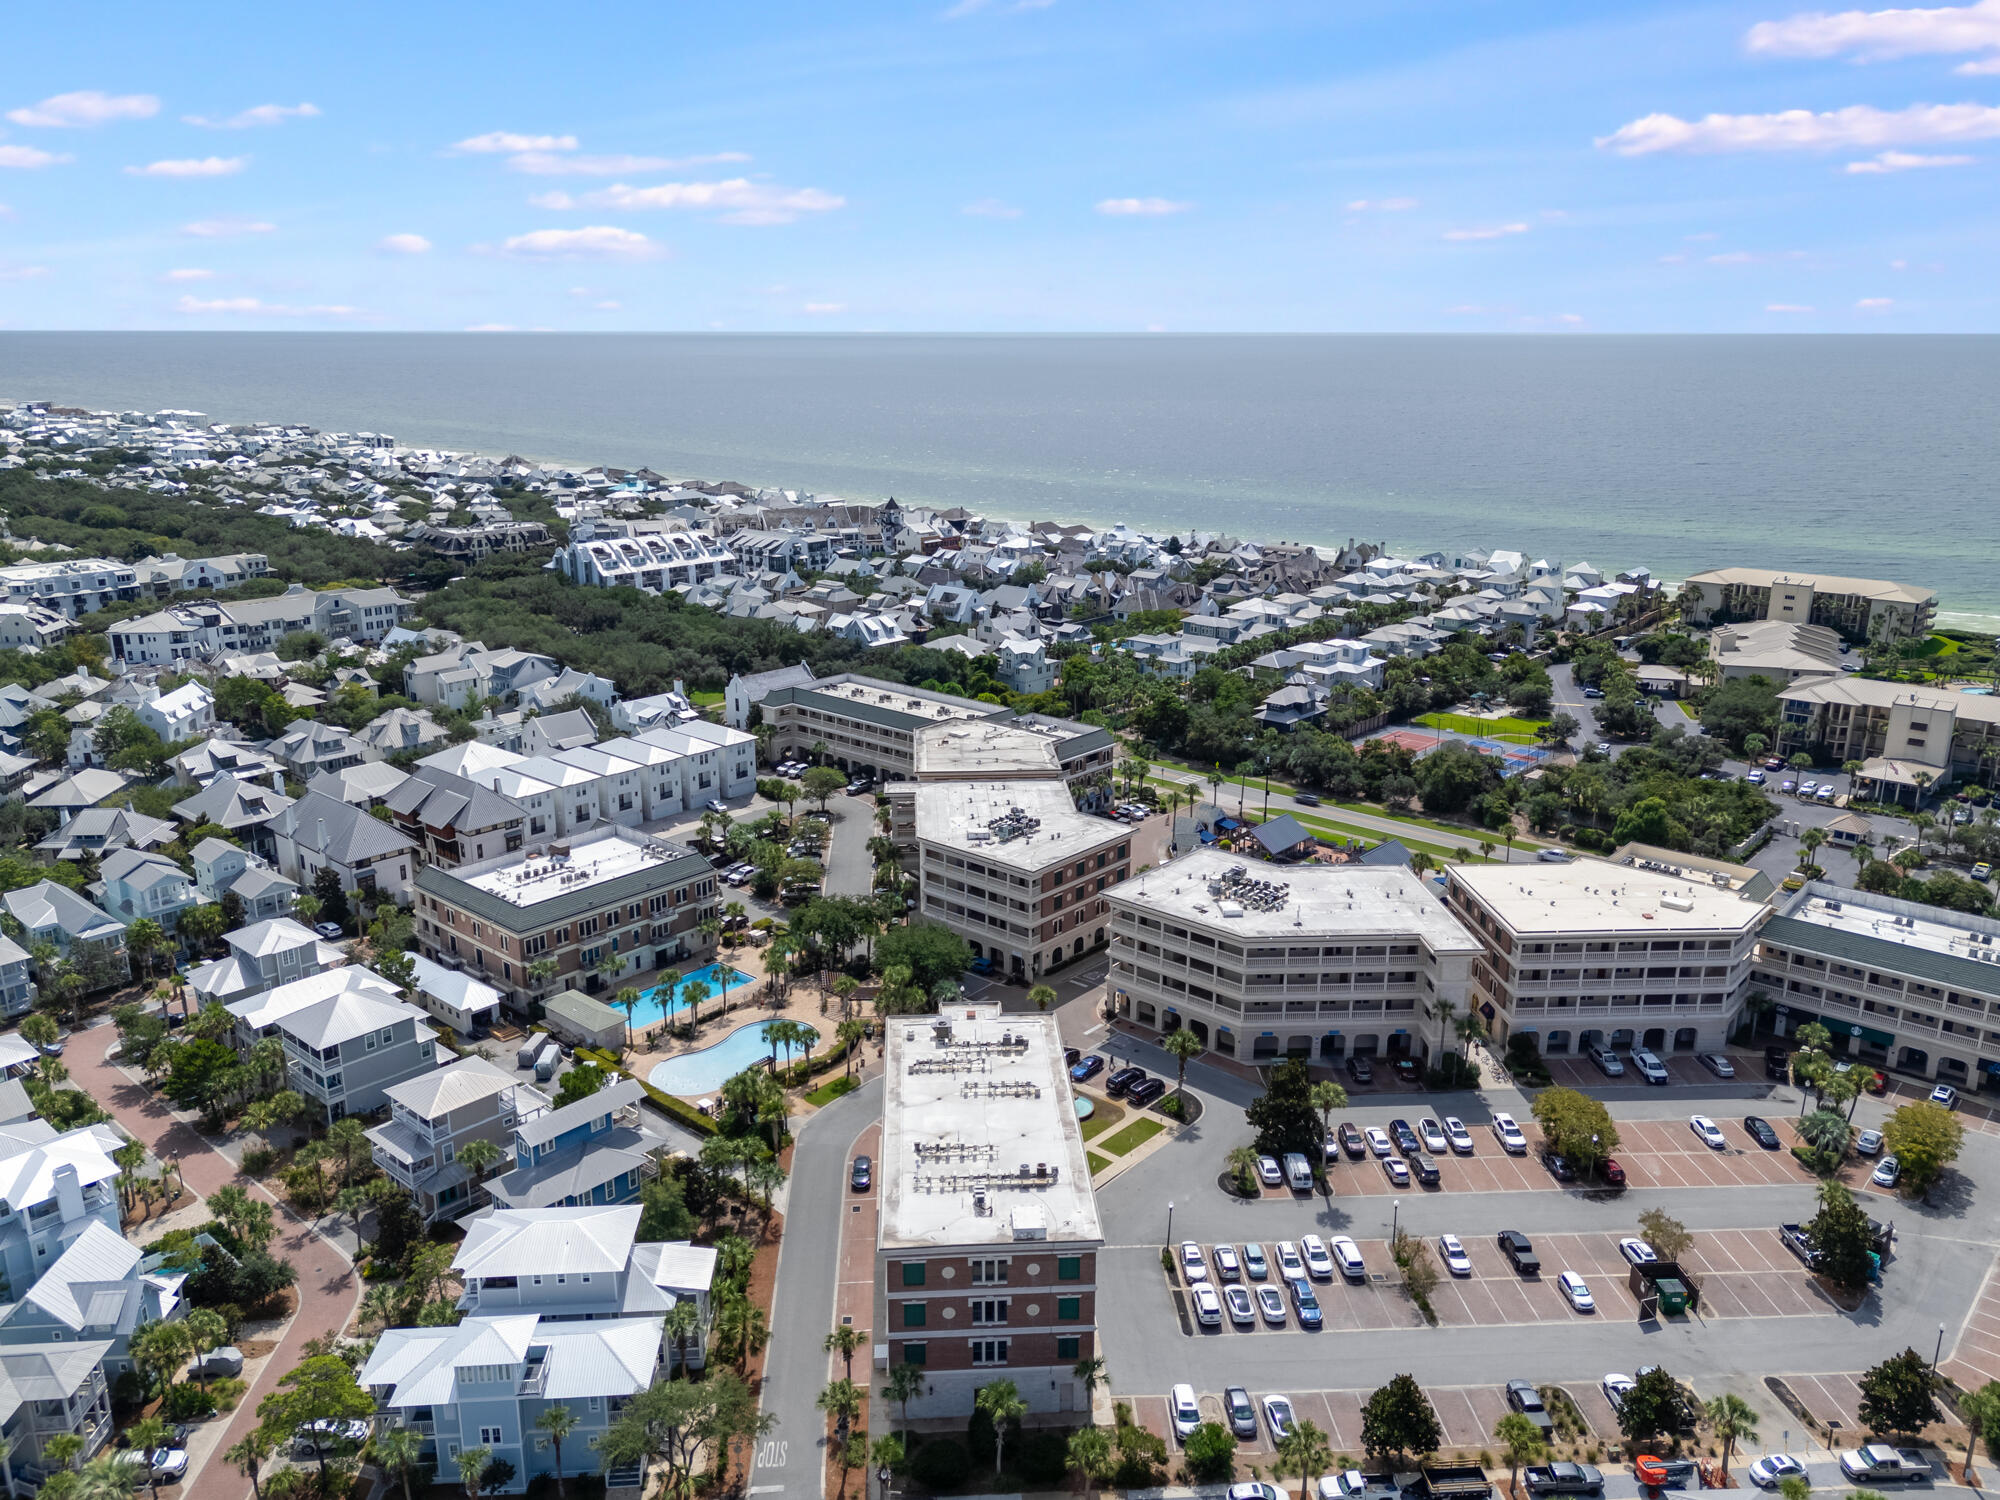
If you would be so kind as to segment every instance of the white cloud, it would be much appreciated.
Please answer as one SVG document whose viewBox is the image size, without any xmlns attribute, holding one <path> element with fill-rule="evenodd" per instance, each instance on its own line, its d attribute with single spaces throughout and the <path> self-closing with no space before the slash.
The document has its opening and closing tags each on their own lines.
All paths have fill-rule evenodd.
<svg viewBox="0 0 2000 1500">
<path fill-rule="evenodd" d="M 1821 58 L 1851 55 L 1858 63 L 1927 54 L 1957 54 L 2000 50 L 2000 0 L 1982 0 L 1966 7 L 1898 8 L 1875 11 L 1805 12 L 1752 26 L 1744 41 L 1749 52 L 1766 55 Z M 1966 65 L 1958 71 L 2000 71 L 2000 57 Z"/>
<path fill-rule="evenodd" d="M 976 217 L 1010 220 L 1020 218 L 1023 211 L 996 198 L 984 198 L 964 206 L 961 211 L 964 215 Z"/>
<path fill-rule="evenodd" d="M 793 189 L 736 178 L 722 181 L 666 183 L 642 188 L 619 184 L 582 196 L 579 203 L 622 210 L 683 209 L 698 211 L 722 210 L 723 223 L 762 225 L 788 223 L 804 214 L 834 211 L 845 206 L 845 198 L 813 188 Z"/>
<path fill-rule="evenodd" d="M 48 274 L 48 267 L 40 265 L 25 265 L 13 267 L 0 266 L 0 281 L 21 281 L 40 277 Z"/>
<path fill-rule="evenodd" d="M 546 229 L 508 238 L 500 247 L 502 254 L 529 259 L 644 259 L 659 254 L 658 246 L 644 234 L 611 226 L 588 226 L 575 229 Z"/>
<path fill-rule="evenodd" d="M 1951 105 L 1914 105 L 1897 111 L 1857 105 L 1826 112 L 1795 110 L 1753 115 L 1710 114 L 1695 122 L 1657 113 L 1631 122 L 1595 143 L 1628 156 L 1673 151 L 1703 153 L 1840 148 L 1876 148 L 2000 137 L 2000 107 L 1964 103 Z"/>
<path fill-rule="evenodd" d="M 432 242 L 420 235 L 412 233 L 395 233 L 387 236 L 377 242 L 376 248 L 384 252 L 407 255 L 416 255 L 426 253 L 432 249 Z"/>
<path fill-rule="evenodd" d="M 531 206 L 552 211 L 567 211 L 577 206 L 577 201 L 569 193 L 558 190 L 540 194 L 530 195 L 528 201 Z"/>
<path fill-rule="evenodd" d="M 212 269 L 198 268 L 176 268 L 163 273 L 161 279 L 170 282 L 192 282 L 212 279 L 216 274 Z"/>
<path fill-rule="evenodd" d="M 1894 305 L 1894 299 L 1883 297 L 1874 297 L 1858 299 L 1855 304 L 1856 309 L 1864 311 L 1878 311 L 1885 310 Z"/>
<path fill-rule="evenodd" d="M 1441 236 L 1448 241 L 1478 241 L 1491 240 L 1530 232 L 1530 226 L 1523 221 L 1500 225 L 1448 230 Z"/>
<path fill-rule="evenodd" d="M 660 157 L 624 154 L 583 155 L 579 156 L 561 155 L 545 150 L 526 150 L 510 156 L 507 166 L 514 171 L 535 175 L 618 176 L 677 170 L 707 165 L 744 163 L 752 159 L 745 153 L 732 151 L 680 157 Z"/>
<path fill-rule="evenodd" d="M 1927 155 L 1885 150 L 1872 159 L 1849 162 L 1844 170 L 1849 175 L 1878 175 L 1918 169 L 1953 167 L 1973 164 L 1977 159 L 1969 155 Z"/>
<path fill-rule="evenodd" d="M 206 128 L 225 129 L 239 129 L 279 124 L 288 119 L 317 117 L 323 112 L 307 101 L 294 106 L 267 104 L 248 108 L 232 116 L 218 119 L 194 115 L 183 115 L 183 123 Z"/>
<path fill-rule="evenodd" d="M 578 146 L 578 138 L 573 135 L 534 135 L 501 131 L 493 131 L 457 142 L 451 149 L 458 152 L 481 154 L 495 154 L 537 151 L 575 151 Z"/>
<path fill-rule="evenodd" d="M 519 331 L 515 325 L 511 325 L 499 323 L 483 323 L 467 326 L 463 331 L 486 333 L 502 333 Z"/>
<path fill-rule="evenodd" d="M 1345 206 L 1348 211 L 1359 212 L 1399 212 L 1409 210 L 1419 206 L 1419 200 L 1412 197 L 1398 197 L 1377 200 L 1359 199 L 1348 201 Z"/>
<path fill-rule="evenodd" d="M 268 303 L 252 296 L 204 299 L 185 294 L 178 301 L 178 311 L 190 314 L 235 314 L 259 316 L 311 318 L 363 318 L 369 315 L 352 306 L 335 304 L 304 306 Z"/>
<path fill-rule="evenodd" d="M 70 155 L 46 152 L 33 147 L 0 145 L 0 168 L 37 169 L 74 160 Z"/>
<path fill-rule="evenodd" d="M 144 166 L 128 166 L 123 169 L 128 175 L 169 178 L 198 178 L 234 175 L 241 172 L 248 163 L 248 157 L 227 158 L 211 156 L 204 158 L 176 159 L 159 160 Z"/>
<path fill-rule="evenodd" d="M 182 232 L 187 235 L 200 238 L 221 238 L 252 234 L 272 233 L 278 227 L 272 222 L 234 218 L 220 218 L 190 222 L 182 226 Z"/>
<path fill-rule="evenodd" d="M 846 304 L 837 302 L 806 302 L 801 309 L 806 313 L 812 315 L 830 315 L 846 311 Z"/>
<path fill-rule="evenodd" d="M 147 119 L 159 110 L 159 98 L 148 94 L 110 95 L 100 91 L 86 90 L 52 96 L 35 105 L 18 108 L 8 112 L 7 119 L 19 125 L 49 128 L 81 128 L 124 120 Z"/>
<path fill-rule="evenodd" d="M 1749 264 L 1760 258 L 1748 251 L 1734 251 L 1715 254 L 1707 257 L 1707 263 L 1715 265 Z"/>
<path fill-rule="evenodd" d="M 1774 303 L 1766 305 L 1764 310 L 1769 313 L 1788 314 L 1808 314 L 1816 311 L 1815 307 L 1799 304 Z"/>
<path fill-rule="evenodd" d="M 1192 203 L 1155 197 L 1128 197 L 1101 200 L 1094 206 L 1097 213 L 1108 216 L 1163 216 L 1181 213 L 1192 209 Z"/>
</svg>

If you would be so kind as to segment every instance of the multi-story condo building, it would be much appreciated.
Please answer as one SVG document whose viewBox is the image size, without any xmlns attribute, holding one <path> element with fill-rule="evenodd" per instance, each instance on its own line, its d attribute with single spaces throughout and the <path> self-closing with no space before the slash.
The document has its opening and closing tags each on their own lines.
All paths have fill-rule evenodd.
<svg viewBox="0 0 2000 1500">
<path fill-rule="evenodd" d="M 1934 592 L 1888 581 L 1743 567 L 1728 567 L 1695 574 L 1686 583 L 1701 595 L 1688 614 L 1694 624 L 1715 621 L 1777 620 L 1830 627 L 1855 641 L 1868 641 L 1879 629 L 1890 641 L 1923 634 L 1931 628 L 1937 603 Z"/>
<path fill-rule="evenodd" d="M 916 736 L 923 727 L 945 721 L 971 721 L 1012 718 L 1008 708 L 848 673 L 772 689 L 761 700 L 763 719 L 773 730 L 770 753 L 774 759 L 820 759 L 819 747 L 824 747 L 824 760 L 849 772 L 872 770 L 886 779 L 905 779 L 914 772 Z"/>
<path fill-rule="evenodd" d="M 71 1462 L 86 1462 L 98 1455 L 113 1433 L 110 1387 L 103 1368 L 113 1341 L 101 1338 L 0 1346 L 0 1435 L 9 1444 L 5 1468 L 12 1481 L 33 1487 L 36 1494 L 60 1467 L 47 1452 L 48 1439 L 65 1434 L 78 1438 L 82 1445 Z"/>
<path fill-rule="evenodd" d="M 422 849 L 425 862 L 446 868 L 513 852 L 523 848 L 528 812 L 506 796 L 468 778 L 420 764 L 384 801 L 394 825 Z"/>
<path fill-rule="evenodd" d="M 553 564 L 562 575 L 578 585 L 636 588 L 655 593 L 706 582 L 736 571 L 736 559 L 730 548 L 703 531 L 644 532 L 627 536 L 607 535 L 607 524 L 599 523 L 591 539 L 571 543 L 557 552 Z"/>
<path fill-rule="evenodd" d="M 1112 913 L 1110 993 L 1120 1013 L 1140 1025 L 1165 1032 L 1186 1026 L 1214 1052 L 1246 1062 L 1266 1062 L 1285 1055 L 1330 1062 L 1346 1056 L 1430 1059 L 1448 1046 L 1447 1016 L 1464 1011 L 1478 944 L 1410 871 L 1396 866 L 1325 865 L 1269 866 L 1204 848 L 1109 891 Z"/>
<path fill-rule="evenodd" d="M 32 978 L 33 967 L 31 954 L 3 934 L 0 934 L 0 1017 L 12 1018 L 25 1014 L 32 1006 L 39 992 Z"/>
<path fill-rule="evenodd" d="M 876 1266 L 889 1324 L 873 1340 L 886 1348 L 889 1365 L 919 1365 L 927 1377 L 925 1392 L 909 1403 L 912 1417 L 962 1417 L 972 1410 L 976 1388 L 1002 1377 L 1013 1381 L 1032 1412 L 1086 1411 L 1089 1400 L 1072 1372 L 1077 1361 L 1099 1355 L 1094 1281 L 1103 1238 L 1055 1017 L 1004 1015 L 998 1006 L 954 1004 L 935 1017 L 899 1017 L 888 1020 Z"/>
<path fill-rule="evenodd" d="M 624 828 L 604 827 L 580 837 L 461 866 L 450 873 L 427 865 L 417 873 L 417 930 L 424 955 L 436 962 L 475 973 L 501 989 L 510 1007 L 525 1011 L 550 988 L 601 990 L 607 981 L 597 965 L 615 955 L 628 973 L 713 954 L 713 940 L 700 932 L 700 922 L 718 913 L 717 882 L 710 861 L 686 847 Z M 555 966 L 548 982 L 532 982 L 527 969 L 542 959 Z"/>
<path fill-rule="evenodd" d="M 1131 875 L 1132 830 L 1127 826 L 1076 812 L 1068 788 L 1059 779 L 921 783 L 913 788 L 921 913 L 966 938 L 982 967 L 1032 979 L 1048 968 L 1107 942 L 1110 909 L 1105 892 Z"/>
<path fill-rule="evenodd" d="M 1758 870 L 1630 844 L 1606 859 L 1581 859 L 1565 864 L 1462 866 L 1450 870 L 1449 905 L 1483 949 L 1473 972 L 1473 1004 L 1486 1016 L 1494 1040 L 1504 1043 L 1516 1031 L 1533 1033 L 1543 1055 L 1558 1055 L 1602 1047 L 1682 1052 L 1723 1049 L 1745 993 L 1760 925 L 1770 913 L 1771 882 Z"/>
<path fill-rule="evenodd" d="M 483 1058 L 473 1054 L 385 1089 L 390 1108 L 390 1121 L 368 1131 L 374 1161 L 412 1194 L 426 1225 L 461 1216 L 490 1202 L 490 1194 L 476 1180 L 476 1175 L 456 1158 L 466 1145 L 477 1139 L 507 1150 L 512 1144 L 514 1127 L 549 1110 L 548 1098 Z"/>
<path fill-rule="evenodd" d="M 223 653 L 234 654 L 272 650 L 289 634 L 306 630 L 329 638 L 376 641 L 407 618 L 416 606 L 392 589 L 331 590 L 316 593 L 295 583 L 283 594 L 264 599 L 230 602 L 197 601 L 181 604 L 116 625 L 107 633 L 113 657 L 132 665 L 164 664 Z"/>
<path fill-rule="evenodd" d="M 582 1100 L 517 1122 L 511 1140 L 512 1169 L 486 1185 L 494 1201 L 509 1210 L 618 1204 L 637 1199 L 643 1181 L 658 1175 L 659 1165 L 652 1154 L 667 1143 L 642 1127 L 639 1105 L 644 1093 L 635 1079 L 620 1077 Z"/>
<path fill-rule="evenodd" d="M 1804 752 L 1830 762 L 1863 762 L 1855 777 L 1856 791 L 1867 797 L 1918 804 L 1960 778 L 1988 786 L 2000 772 L 2000 698 L 1843 675 L 1800 680 L 1780 692 L 1779 754 Z"/>
<path fill-rule="evenodd" d="M 141 598 L 141 588 L 134 565 L 100 558 L 17 564 L 0 568 L 0 590 L 9 601 L 36 604 L 73 618 L 105 608 L 109 604 Z"/>
<path fill-rule="evenodd" d="M 121 1171 L 111 1154 L 126 1143 L 109 1125 L 87 1126 L 58 1134 L 46 1121 L 32 1117 L 0 1127 L 0 1228 L 0 1302 L 18 1300 L 94 1222 L 120 1234 L 122 1213 L 116 1183 Z"/>
<path fill-rule="evenodd" d="M 555 539 L 545 524 L 537 521 L 510 521 L 463 527 L 450 527 L 419 523 L 409 528 L 405 535 L 411 540 L 419 543 L 454 561 L 471 563 L 501 552 L 521 553 L 554 545 Z"/>
<path fill-rule="evenodd" d="M 1801 1025 L 1817 1021 L 1831 1032 L 1835 1051 L 1860 1063 L 1970 1088 L 2000 1088 L 2000 921 L 1812 881 L 1798 892 L 1785 894 L 1759 935 L 1749 993 L 1764 997 L 1745 1010 L 1757 1036 L 1794 1036 Z"/>
<path fill-rule="evenodd" d="M 681 796 L 684 808 L 701 807 L 714 800 L 748 796 L 756 790 L 756 736 L 739 730 L 701 720 L 691 720 L 678 725 L 654 727 L 634 737 L 637 742 L 664 749 L 680 757 Z"/>
</svg>

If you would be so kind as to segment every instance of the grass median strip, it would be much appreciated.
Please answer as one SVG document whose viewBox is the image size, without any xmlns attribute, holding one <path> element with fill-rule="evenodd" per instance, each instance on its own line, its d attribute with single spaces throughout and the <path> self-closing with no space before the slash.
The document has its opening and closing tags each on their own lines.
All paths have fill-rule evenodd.
<svg viewBox="0 0 2000 1500">
<path fill-rule="evenodd" d="M 1110 1159 L 1093 1152 L 1087 1152 L 1087 1161 L 1090 1172 L 1093 1177 L 1101 1172 L 1110 1165 Z"/>
<path fill-rule="evenodd" d="M 1140 1119 L 1097 1143 L 1104 1151 L 1117 1155 L 1123 1155 L 1160 1133 L 1165 1127 L 1160 1121 L 1149 1119 Z"/>
</svg>

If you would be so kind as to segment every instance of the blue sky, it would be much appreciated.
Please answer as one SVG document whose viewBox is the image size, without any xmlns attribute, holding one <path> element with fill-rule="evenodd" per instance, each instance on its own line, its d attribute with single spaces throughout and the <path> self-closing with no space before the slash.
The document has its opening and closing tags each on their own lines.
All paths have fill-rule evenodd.
<svg viewBox="0 0 2000 1500">
<path fill-rule="evenodd" d="M 0 110 L 0 328 L 550 328 L 566 330 L 1993 331 L 2000 326 L 2000 0 L 1922 10 L 1809 12 L 1794 4 L 1551 3 L 1547 0 L 1323 0 L 1319 4 L 992 0 L 714 7 L 673 3 L 238 5 L 193 1 L 89 15 L 41 6 L 12 17 Z"/>
</svg>

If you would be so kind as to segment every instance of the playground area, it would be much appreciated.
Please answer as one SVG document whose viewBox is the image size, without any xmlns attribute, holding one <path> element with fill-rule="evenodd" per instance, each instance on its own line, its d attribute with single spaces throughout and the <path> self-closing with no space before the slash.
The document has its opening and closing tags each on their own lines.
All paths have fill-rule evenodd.
<svg viewBox="0 0 2000 1500">
<path fill-rule="evenodd" d="M 1502 778 L 1509 778 L 1533 769 L 1547 760 L 1553 752 L 1541 746 L 1508 743 L 1482 736 L 1441 729 L 1402 727 L 1383 730 L 1369 737 L 1363 743 L 1378 742 L 1410 752 L 1413 758 L 1420 759 L 1447 743 L 1460 743 L 1499 761 Z"/>
</svg>

